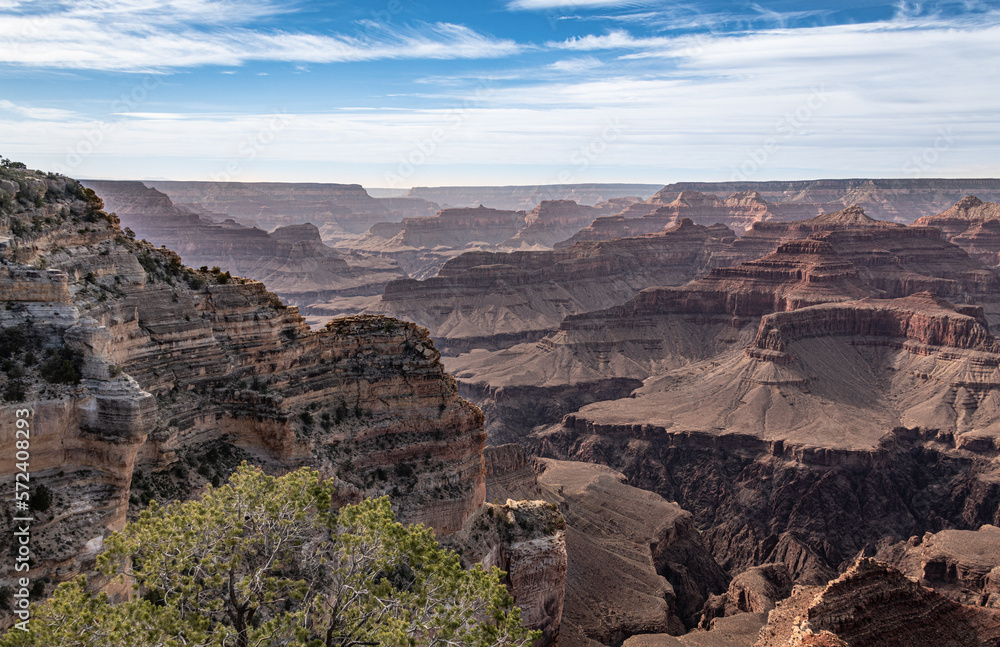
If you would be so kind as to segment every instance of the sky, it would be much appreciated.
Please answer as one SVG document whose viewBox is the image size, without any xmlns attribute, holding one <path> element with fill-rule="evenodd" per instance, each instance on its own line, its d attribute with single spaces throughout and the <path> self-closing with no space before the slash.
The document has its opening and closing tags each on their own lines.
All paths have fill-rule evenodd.
<svg viewBox="0 0 1000 647">
<path fill-rule="evenodd" d="M 755 2 L 608 0 L 377 0 L 373 2 L 240 0 L 0 0 L 0 156 L 79 178 L 331 182 L 400 189 L 413 186 L 758 180 L 860 177 L 997 177 L 1000 146 L 1000 2 L 895 2 L 762 0 Z"/>
</svg>

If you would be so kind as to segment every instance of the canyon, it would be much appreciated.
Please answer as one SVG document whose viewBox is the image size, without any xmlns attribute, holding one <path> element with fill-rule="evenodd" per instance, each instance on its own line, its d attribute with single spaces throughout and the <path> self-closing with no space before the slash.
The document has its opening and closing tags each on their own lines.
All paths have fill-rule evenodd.
<svg viewBox="0 0 1000 647">
<path fill-rule="evenodd" d="M 679 183 L 643 193 L 634 184 L 541 198 L 542 187 L 446 188 L 375 198 L 356 185 L 305 185 L 300 204 L 291 186 L 240 186 L 178 183 L 79 184 L 59 176 L 27 172 L 0 187 L 16 198 L 1 225 L 0 325 L 15 344 L 2 344 L 4 413 L 29 402 L 36 419 L 33 464 L 53 492 L 53 508 L 38 513 L 42 569 L 55 582 L 89 569 L 104 537 L 149 501 L 189 496 L 248 459 L 275 473 L 309 464 L 336 481 L 344 502 L 386 493 L 403 521 L 429 524 L 466 565 L 499 566 L 527 624 L 543 633 L 538 645 L 583 646 L 1000 645 L 1000 339 L 1000 275 L 990 231 L 997 219 L 994 198 L 994 180 L 836 180 L 811 182 Z"/>
<path fill-rule="evenodd" d="M 335 316 L 358 314 L 379 295 L 389 281 L 407 276 L 393 260 L 375 255 L 338 251 L 324 244 L 319 229 L 312 223 L 283 225 L 269 233 L 258 228 L 244 226 L 223 214 L 213 214 L 226 219 L 219 222 L 210 215 L 175 205 L 168 196 L 139 182 L 89 181 L 84 184 L 101 194 L 108 211 L 116 214 L 123 228 L 131 230 L 135 236 L 178 253 L 189 267 L 219 267 L 233 274 L 262 281 L 287 304 L 297 306 L 310 323 L 319 324 Z"/>
</svg>

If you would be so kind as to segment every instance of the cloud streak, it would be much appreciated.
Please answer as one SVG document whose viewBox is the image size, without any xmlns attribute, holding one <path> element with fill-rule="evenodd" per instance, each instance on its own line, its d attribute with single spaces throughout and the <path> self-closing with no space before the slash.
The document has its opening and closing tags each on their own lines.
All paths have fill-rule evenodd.
<svg viewBox="0 0 1000 647">
<path fill-rule="evenodd" d="M 281 9 L 265 2 L 234 3 L 223 0 L 176 0 L 161 6 L 135 0 L 118 3 L 96 0 L 46 12 L 28 11 L 35 3 L 22 3 L 12 8 L 0 7 L 0 63 L 37 68 L 141 72 L 214 65 L 239 65 L 256 61 L 303 63 L 332 63 L 400 59 L 465 59 L 507 57 L 522 50 L 516 42 L 484 35 L 468 27 L 445 22 L 423 23 L 413 26 L 367 25 L 363 34 L 311 33 L 233 26 L 231 16 L 239 16 L 243 23 L 276 13 Z"/>
</svg>

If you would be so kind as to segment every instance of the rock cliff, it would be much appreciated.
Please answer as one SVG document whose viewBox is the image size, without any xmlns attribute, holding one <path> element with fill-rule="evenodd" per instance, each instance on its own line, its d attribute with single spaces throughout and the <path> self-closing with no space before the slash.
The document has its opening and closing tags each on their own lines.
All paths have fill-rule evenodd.
<svg viewBox="0 0 1000 647">
<path fill-rule="evenodd" d="M 734 239 L 732 232 L 722 227 L 703 227 L 686 220 L 656 236 L 580 244 L 566 250 L 503 253 L 468 252 L 446 263 L 436 276 L 422 281 L 402 280 L 388 284 L 380 302 L 368 310 L 373 313 L 391 314 L 426 325 L 444 352 L 454 354 L 476 348 L 501 348 L 525 341 L 533 341 L 556 329 L 566 315 L 612 306 L 650 285 L 678 285 L 703 274 L 712 264 L 715 253 L 728 249 Z"/>
<path fill-rule="evenodd" d="M 505 242 L 501 246 L 515 248 L 529 248 L 533 247 L 550 248 L 557 242 L 567 238 L 588 225 L 596 218 L 616 209 L 620 202 L 604 203 L 600 206 L 592 207 L 578 204 L 571 200 L 545 200 L 526 215 L 524 227 L 514 236 Z"/>
<path fill-rule="evenodd" d="M 0 291 L 7 299 L 0 316 L 3 332 L 2 419 L 12 421 L 15 408 L 32 410 L 32 481 L 49 487 L 54 501 L 33 526 L 36 576 L 69 577 L 89 564 L 107 532 L 122 527 L 131 511 L 150 500 L 190 496 L 206 483 L 222 480 L 244 458 L 275 472 L 307 464 L 340 481 L 345 496 L 389 493 L 402 520 L 427 523 L 442 533 L 456 532 L 485 499 L 482 414 L 460 398 L 424 328 L 389 318 L 368 316 L 333 320 L 323 331 L 311 332 L 296 308 L 286 306 L 260 283 L 222 273 L 187 269 L 176 254 L 127 237 L 93 192 L 67 178 L 28 171 L 3 170 L 18 189 L 2 208 L 0 236 L 9 240 L 3 249 Z M 14 424 L 4 424 L 0 439 L 5 447 L 13 446 Z M 8 462 L 2 469 L 6 479 L 15 467 Z"/>
<path fill-rule="evenodd" d="M 315 323 L 322 323 L 334 316 L 358 313 L 381 292 L 388 281 L 406 276 L 391 259 L 365 254 L 337 252 L 323 243 L 318 228 L 311 224 L 299 224 L 280 227 L 270 234 L 259 229 L 242 226 L 231 220 L 219 223 L 174 205 L 166 195 L 139 182 L 108 182 L 90 181 L 85 184 L 96 190 L 105 202 L 106 208 L 118 216 L 122 225 L 157 246 L 163 245 L 179 254 L 186 265 L 193 267 L 218 267 L 235 274 L 264 282 L 287 303 L 296 306 Z"/>
<path fill-rule="evenodd" d="M 876 554 L 874 558 L 896 568 L 909 577 L 960 603 L 1000 609 L 1000 528 L 987 524 L 975 531 L 950 529 L 909 538 L 908 540 L 882 547 Z"/>
<path fill-rule="evenodd" d="M 813 216 L 822 211 L 822 205 L 800 204 L 777 204 L 766 201 L 757 193 L 752 191 L 736 193 L 723 200 L 714 195 L 688 190 L 680 193 L 672 201 L 663 191 L 644 203 L 634 204 L 620 214 L 600 218 L 568 239 L 553 245 L 557 249 L 567 247 L 581 241 L 596 241 L 655 233 L 685 218 L 701 225 L 722 224 L 741 234 L 757 222 L 794 220 Z"/>
<path fill-rule="evenodd" d="M 423 278 L 434 275 L 446 261 L 470 249 L 492 249 L 504 241 L 514 236 L 524 227 L 526 215 L 524 211 L 509 211 L 486 208 L 481 205 L 476 208 L 451 208 L 442 210 L 430 218 L 406 218 L 400 224 L 380 223 L 359 240 L 342 242 L 337 247 L 386 256 L 395 259 L 408 275 L 414 278 Z"/>
<path fill-rule="evenodd" d="M 527 458 L 520 446 L 508 445 L 486 448 L 488 494 L 543 499 L 558 507 L 565 519 L 567 563 L 565 604 L 559 644 L 565 647 L 615 644 L 632 635 L 646 633 L 684 634 L 695 622 L 707 597 L 724 590 L 729 578 L 713 559 L 693 526 L 691 514 L 659 496 L 624 484 L 624 475 L 595 464 Z"/>
<path fill-rule="evenodd" d="M 880 219 L 908 223 L 920 217 L 940 213 L 966 195 L 973 194 L 994 202 L 1000 201 L 1000 179 L 831 179 L 796 181 L 679 182 L 665 186 L 659 193 L 672 197 L 685 190 L 692 190 L 721 195 L 730 195 L 735 192 L 755 191 L 768 201 L 786 203 L 809 203 L 826 205 L 822 211 L 834 211 L 853 204 L 859 205 L 872 215 Z"/>
<path fill-rule="evenodd" d="M 267 229 L 283 226 L 311 222 L 327 232 L 327 240 L 332 242 L 341 238 L 352 238 L 364 233 L 376 222 L 431 215 L 438 210 L 437 204 L 419 199 L 373 199 L 360 185 L 264 182 L 250 183 L 226 181 L 209 182 L 149 181 L 149 185 L 169 196 L 176 204 L 189 205 L 199 211 L 204 210 L 227 214 L 241 222 L 254 222 Z"/>
<path fill-rule="evenodd" d="M 482 204 L 493 209 L 530 211 L 544 200 L 571 200 L 582 205 L 596 205 L 603 202 L 636 196 L 635 203 L 659 191 L 660 185 L 638 184 L 554 184 L 550 185 L 458 187 L 414 187 L 407 193 L 408 197 L 432 201 L 445 207 L 470 208 Z"/>
<path fill-rule="evenodd" d="M 991 646 L 1000 644 L 1000 612 L 963 606 L 913 582 L 892 568 L 863 557 L 844 574 L 822 587 L 808 587 L 800 590 L 771 613 L 754 647 L 840 646 L 851 647 L 961 647 Z"/>
<path fill-rule="evenodd" d="M 950 208 L 936 215 L 921 217 L 912 224 L 919 226 L 937 227 L 952 242 L 966 250 L 973 258 L 992 266 L 1000 264 L 1000 204 L 982 201 L 976 196 L 968 195 Z"/>
</svg>

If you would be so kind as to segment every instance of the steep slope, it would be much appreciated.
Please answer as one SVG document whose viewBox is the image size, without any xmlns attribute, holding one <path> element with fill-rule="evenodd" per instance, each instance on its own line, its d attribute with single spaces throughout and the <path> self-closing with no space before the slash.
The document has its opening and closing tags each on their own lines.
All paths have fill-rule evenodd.
<svg viewBox="0 0 1000 647">
<path fill-rule="evenodd" d="M 259 282 L 185 268 L 176 254 L 127 237 L 93 192 L 66 177 L 2 168 L 4 185 L 18 188 L 2 209 L 0 282 L 3 371 L 0 388 L 4 398 L 0 442 L 13 447 L 15 409 L 30 409 L 32 483 L 43 484 L 54 494 L 51 508 L 38 514 L 32 532 L 37 577 L 47 574 L 61 580 L 88 566 L 107 532 L 121 527 L 132 510 L 149 500 L 189 496 L 204 484 L 225 478 L 238 460 L 250 460 L 276 472 L 307 464 L 340 481 L 343 497 L 388 493 L 403 520 L 427 523 L 443 533 L 457 531 L 484 499 L 482 413 L 456 396 L 455 382 L 445 374 L 425 329 L 381 316 L 336 319 L 324 330 L 313 334 L 295 309 L 285 306 Z M 4 463 L 2 475 L 13 479 L 14 463 Z"/>
<path fill-rule="evenodd" d="M 235 274 L 264 282 L 286 302 L 300 307 L 301 312 L 323 322 L 333 316 L 359 313 L 373 297 L 379 295 L 388 281 L 406 276 L 391 259 L 370 255 L 338 252 L 323 244 L 317 226 L 306 224 L 280 227 L 270 234 L 259 229 L 244 227 L 231 220 L 220 223 L 210 221 L 200 215 L 175 206 L 166 195 L 139 182 L 110 182 L 90 181 L 85 184 L 99 192 L 109 211 L 116 213 L 122 225 L 134 231 L 136 236 L 179 253 L 184 263 L 191 267 L 216 266 Z"/>
<path fill-rule="evenodd" d="M 828 243 L 816 241 L 787 242 L 765 258 L 730 268 L 716 268 L 703 278 L 679 287 L 649 287 L 622 305 L 607 309 L 568 316 L 556 331 L 534 344 L 522 344 L 497 352 L 474 352 L 445 360 L 460 382 L 461 390 L 486 410 L 491 443 L 514 441 L 534 426 L 558 421 L 560 417 L 591 401 L 624 396 L 652 375 L 709 358 L 732 348 L 743 348 L 756 334 L 757 317 L 772 311 L 880 294 L 862 281 L 856 268 L 837 254 Z"/>
<path fill-rule="evenodd" d="M 240 222 L 253 222 L 268 230 L 281 226 L 312 222 L 324 230 L 327 240 L 332 242 L 341 238 L 351 238 L 362 234 L 376 222 L 433 215 L 438 209 L 437 204 L 415 199 L 385 201 L 371 197 L 360 185 L 263 182 L 249 183 L 226 181 L 209 182 L 149 181 L 150 186 L 166 194 L 177 204 L 192 206 L 196 209 L 228 214 Z"/>
<path fill-rule="evenodd" d="M 764 562 L 784 562 L 796 580 L 814 583 L 858 551 L 887 537 L 905 537 L 949 525 L 962 529 L 996 522 L 1000 493 L 993 457 L 1000 444 L 1000 351 L 978 308 L 957 308 L 928 292 L 903 298 L 831 302 L 762 316 L 752 343 L 649 379 L 627 399 L 591 404 L 533 437 L 539 452 L 555 457 L 602 462 L 629 475 L 630 483 L 671 497 L 696 515 L 720 563 L 734 571 Z"/>
<path fill-rule="evenodd" d="M 565 248 L 578 242 L 604 240 L 655 233 L 685 217 L 700 225 L 724 224 L 740 235 L 756 222 L 793 220 L 813 216 L 822 210 L 822 205 L 798 204 L 777 204 L 768 202 L 755 192 L 736 193 L 723 200 L 714 195 L 688 190 L 680 193 L 671 201 L 667 201 L 668 196 L 663 191 L 644 203 L 633 205 L 618 215 L 600 218 L 568 239 L 554 244 L 555 249 Z"/>
<path fill-rule="evenodd" d="M 908 224 L 919 217 L 937 214 L 967 195 L 974 194 L 985 200 L 1000 202 L 1000 179 L 928 179 L 829 179 L 798 181 L 781 181 L 679 182 L 665 186 L 660 193 L 673 197 L 685 189 L 721 195 L 730 195 L 735 192 L 755 191 L 768 201 L 787 203 L 809 203 L 826 205 L 823 211 L 833 211 L 856 203 L 876 218 Z"/>
<path fill-rule="evenodd" d="M 567 562 L 563 626 L 559 644 L 568 647 L 617 643 L 633 634 L 659 632 L 682 634 L 693 624 L 707 597 L 725 589 L 728 577 L 710 556 L 693 525 L 691 515 L 658 495 L 625 485 L 623 474 L 595 464 L 528 458 L 517 444 L 486 449 L 488 497 L 541 498 L 557 506 L 565 517 Z"/>
<path fill-rule="evenodd" d="M 619 202 L 601 203 L 606 207 L 580 205 L 571 200 L 545 200 L 526 215 L 524 227 L 515 235 L 502 243 L 502 247 L 519 248 L 529 248 L 534 247 L 551 248 L 555 242 L 565 239 L 591 223 L 596 218 L 614 210 Z"/>
<path fill-rule="evenodd" d="M 1000 265 L 1000 204 L 982 201 L 978 197 L 969 195 L 947 210 L 935 215 L 922 217 L 915 221 L 913 225 L 939 228 L 949 240 L 963 248 L 974 258 L 989 265 Z"/>
<path fill-rule="evenodd" d="M 911 581 L 894 569 L 869 559 L 862 558 L 845 573 L 825 586 L 803 588 L 771 613 L 755 647 L 795 647 L 808 645 L 834 647 L 990 647 L 1000 644 L 1000 612 L 963 606 Z"/>
<path fill-rule="evenodd" d="M 727 250 L 735 237 L 724 227 L 706 228 L 684 220 L 673 228 L 655 236 L 580 244 L 566 250 L 502 253 L 468 252 L 447 262 L 435 277 L 421 281 L 400 279 L 387 285 L 381 300 L 368 311 L 402 317 L 428 327 L 443 352 L 454 354 L 476 348 L 501 348 L 525 341 L 533 341 L 558 328 L 560 321 L 569 314 L 612 306 L 650 285 L 677 285 L 703 274 L 712 265 L 714 254 Z"/>
<path fill-rule="evenodd" d="M 434 275 L 446 261 L 470 249 L 492 248 L 515 235 L 524 227 L 526 215 L 523 211 L 509 211 L 486 208 L 481 205 L 476 208 L 451 208 L 442 210 L 430 218 L 406 218 L 400 224 L 380 223 L 359 240 L 340 243 L 338 247 L 383 255 L 395 259 L 408 275 L 414 278 L 423 278 Z"/>
<path fill-rule="evenodd" d="M 1000 528 L 987 524 L 974 531 L 949 529 L 910 538 L 904 541 L 882 547 L 875 555 L 875 559 L 895 567 L 909 577 L 960 603 L 1000 609 Z"/>
</svg>

